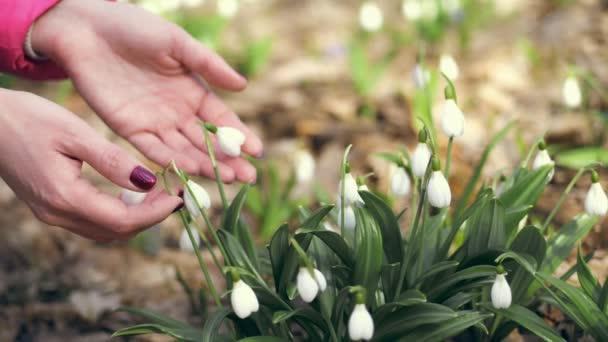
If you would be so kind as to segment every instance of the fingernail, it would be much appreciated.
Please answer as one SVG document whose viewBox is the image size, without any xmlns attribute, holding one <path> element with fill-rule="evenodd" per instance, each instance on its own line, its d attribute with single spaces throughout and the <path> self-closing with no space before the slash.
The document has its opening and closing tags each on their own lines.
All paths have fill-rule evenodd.
<svg viewBox="0 0 608 342">
<path fill-rule="evenodd" d="M 181 202 L 173 211 L 172 213 L 174 213 L 178 211 L 183 208 L 184 204 L 184 202 Z"/>
<path fill-rule="evenodd" d="M 153 188 L 156 183 L 157 179 L 155 175 L 151 172 L 145 168 L 141 166 L 136 166 L 133 170 L 130 176 L 130 180 L 132 184 L 139 188 L 143 190 L 149 190 Z"/>
<path fill-rule="evenodd" d="M 179 190 L 178 195 L 179 197 L 183 198 L 184 194 L 184 190 Z"/>
</svg>

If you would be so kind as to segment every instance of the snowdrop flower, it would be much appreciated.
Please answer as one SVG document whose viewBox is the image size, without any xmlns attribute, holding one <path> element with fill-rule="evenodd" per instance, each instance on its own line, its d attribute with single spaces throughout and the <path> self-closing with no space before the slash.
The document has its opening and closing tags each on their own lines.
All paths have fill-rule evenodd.
<svg viewBox="0 0 608 342">
<path fill-rule="evenodd" d="M 123 189 L 120 195 L 120 198 L 122 202 L 128 206 L 137 205 L 141 203 L 145 200 L 147 193 L 143 192 L 137 192 L 127 189 Z"/>
<path fill-rule="evenodd" d="M 301 184 L 306 183 L 312 180 L 315 175 L 315 160 L 309 151 L 305 150 L 298 150 L 294 156 L 294 163 L 297 182 Z"/>
<path fill-rule="evenodd" d="M 391 179 L 391 192 L 395 195 L 401 197 L 405 197 L 410 193 L 411 187 L 411 180 L 404 167 L 397 167 L 393 169 L 393 173 Z"/>
<path fill-rule="evenodd" d="M 499 265 L 497 268 L 497 274 L 494 282 L 491 289 L 491 298 L 493 307 L 497 309 L 506 309 L 510 307 L 512 299 L 511 289 L 505 277 L 506 273 L 504 271 L 503 267 Z"/>
<path fill-rule="evenodd" d="M 565 104 L 570 108 L 576 108 L 580 106 L 582 102 L 582 92 L 577 79 L 575 76 L 569 76 L 564 82 L 562 89 L 562 96 Z"/>
<path fill-rule="evenodd" d="M 344 181 L 344 196 L 345 206 L 359 205 L 363 205 L 365 203 L 361 197 L 358 192 L 358 187 L 356 182 L 354 178 L 350 172 L 345 174 Z M 338 191 L 339 201 L 341 200 L 343 183 L 341 180 L 339 184 Z"/>
<path fill-rule="evenodd" d="M 443 108 L 443 112 L 441 120 L 441 125 L 444 132 L 449 138 L 462 136 L 464 132 L 464 123 L 465 119 L 463 114 L 453 98 L 448 98 L 445 102 Z"/>
<path fill-rule="evenodd" d="M 431 158 L 431 151 L 426 142 L 427 135 L 425 130 L 423 128 L 419 134 L 419 141 L 416 147 L 412 156 L 412 172 L 415 177 L 423 177 L 426 172 L 427 167 L 429 162 Z"/>
<path fill-rule="evenodd" d="M 200 210 L 198 206 L 199 204 L 202 208 L 206 209 L 210 208 L 211 204 L 210 202 L 210 198 L 206 190 L 200 185 L 192 180 L 188 180 L 187 185 L 193 193 L 191 194 L 187 187 L 184 191 L 184 199 L 185 205 L 191 216 L 194 218 L 198 217 L 200 214 Z M 192 194 L 195 196 L 193 198 Z"/>
<path fill-rule="evenodd" d="M 452 56 L 448 54 L 443 54 L 440 56 L 439 65 L 440 71 L 446 75 L 449 79 L 453 81 L 457 79 L 459 75 L 459 68 L 456 62 Z"/>
<path fill-rule="evenodd" d="M 412 75 L 415 87 L 418 89 L 420 89 L 424 88 L 430 79 L 430 74 L 428 70 L 424 69 L 421 65 L 417 63 L 414 67 L 413 72 L 412 70 Z"/>
<path fill-rule="evenodd" d="M 179 246 L 180 250 L 188 252 L 194 252 L 194 248 L 189 237 L 188 233 L 186 229 L 183 229 L 180 235 L 179 244 Z M 201 238 L 199 234 L 197 228 L 192 225 L 190 225 L 190 230 L 194 238 L 197 248 L 200 244 Z"/>
<path fill-rule="evenodd" d="M 206 0 L 181 0 L 181 5 L 187 7 L 191 7 L 189 8 L 201 6 L 205 1 Z"/>
<path fill-rule="evenodd" d="M 231 18 L 235 16 L 238 10 L 239 6 L 238 0 L 218 0 L 217 3 L 217 10 L 219 15 L 225 18 Z"/>
<path fill-rule="evenodd" d="M 405 18 L 412 21 L 416 21 L 420 19 L 422 17 L 423 11 L 422 6 L 420 0 L 404 0 L 402 4 L 402 12 Z"/>
<path fill-rule="evenodd" d="M 344 211 L 344 228 L 347 230 L 352 230 L 355 228 L 356 224 L 356 218 L 354 210 L 352 206 L 345 206 Z M 342 214 L 341 209 L 339 206 L 338 215 L 338 226 L 341 227 L 342 225 Z"/>
<path fill-rule="evenodd" d="M 216 133 L 217 140 L 221 150 L 226 154 L 232 157 L 238 157 L 241 153 L 241 147 L 245 141 L 245 137 L 243 133 L 237 129 L 230 127 L 218 127 Z"/>
<path fill-rule="evenodd" d="M 459 0 L 443 0 L 442 6 L 443 8 L 450 16 L 454 17 L 460 14 L 463 10 L 461 1 Z"/>
<path fill-rule="evenodd" d="M 259 309 L 259 303 L 257 298 L 254 292 L 250 286 L 240 279 L 240 276 L 237 276 L 234 282 L 233 287 L 231 294 L 231 304 L 234 311 L 237 316 L 242 319 L 249 317 L 253 312 L 257 312 Z"/>
<path fill-rule="evenodd" d="M 371 32 L 375 32 L 381 29 L 383 22 L 383 15 L 381 10 L 375 2 L 371 1 L 366 1 L 361 5 L 359 13 L 359 22 L 361 27 L 366 31 Z"/>
<path fill-rule="evenodd" d="M 596 171 L 592 171 L 592 183 L 586 196 L 584 206 L 585 204 L 585 210 L 588 215 L 596 215 L 603 216 L 607 214 L 608 210 L 608 198 L 601 185 L 599 182 L 599 176 Z"/>
<path fill-rule="evenodd" d="M 322 273 L 317 269 L 313 269 L 313 274 L 309 271 L 307 267 L 300 267 L 297 277 L 297 286 L 298 292 L 303 300 L 307 303 L 312 302 L 316 297 L 319 292 L 323 292 L 326 288 L 327 285 L 326 280 Z"/>
<path fill-rule="evenodd" d="M 440 164 L 438 159 L 433 159 L 432 166 L 432 172 L 428 186 L 427 190 L 429 203 L 434 207 L 439 208 L 444 208 L 449 207 L 451 200 L 451 191 L 448 183 L 446 179 L 440 169 Z"/>
<path fill-rule="evenodd" d="M 354 307 L 353 311 L 349 319 L 348 326 L 348 331 L 350 339 L 354 341 L 361 340 L 369 340 L 373 337 L 374 331 L 374 323 L 372 317 L 367 309 L 365 305 L 365 296 L 360 293 L 357 293 L 356 298 L 356 303 Z"/>
<path fill-rule="evenodd" d="M 533 164 L 532 168 L 535 170 L 543 167 L 547 165 L 554 165 L 554 162 L 551 158 L 547 150 L 546 151 L 546 147 L 545 143 L 541 141 L 538 146 L 539 150 L 536 155 L 534 161 L 533 159 Z M 549 174 L 547 178 L 552 179 L 554 174 L 554 169 L 552 169 Z"/>
</svg>

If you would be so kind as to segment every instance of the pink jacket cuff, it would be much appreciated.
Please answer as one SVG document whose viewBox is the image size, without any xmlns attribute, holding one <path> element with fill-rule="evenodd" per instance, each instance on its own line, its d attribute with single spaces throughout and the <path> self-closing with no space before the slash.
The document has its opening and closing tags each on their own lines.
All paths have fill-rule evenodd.
<svg viewBox="0 0 608 342">
<path fill-rule="evenodd" d="M 51 61 L 31 61 L 26 56 L 23 47 L 27 32 L 34 21 L 61 0 L 0 0 L 0 41 L 0 71 L 14 74 L 23 77 L 36 80 L 55 79 L 65 78 L 66 74 L 61 68 Z"/>
</svg>

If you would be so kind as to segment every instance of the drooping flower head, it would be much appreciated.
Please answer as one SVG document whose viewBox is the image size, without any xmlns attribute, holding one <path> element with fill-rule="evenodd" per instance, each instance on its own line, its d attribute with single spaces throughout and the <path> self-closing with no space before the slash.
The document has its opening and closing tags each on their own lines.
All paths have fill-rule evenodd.
<svg viewBox="0 0 608 342">
<path fill-rule="evenodd" d="M 493 307 L 497 309 L 506 309 L 510 307 L 512 299 L 511 289 L 506 279 L 506 274 L 503 267 L 500 264 L 497 268 L 497 274 L 494 282 L 491 289 L 491 298 Z"/>
<path fill-rule="evenodd" d="M 394 195 L 399 197 L 403 197 L 407 196 L 410 192 L 411 188 L 411 181 L 409 176 L 404 166 L 397 166 L 393 168 L 391 180 L 391 191 Z"/>
<path fill-rule="evenodd" d="M 563 84 L 562 89 L 562 94 L 563 100 L 567 107 L 571 108 L 575 108 L 579 107 L 582 103 L 582 98 L 583 98 L 581 89 L 578 81 L 575 76 L 571 75 L 572 76 L 567 77 Z"/>
<path fill-rule="evenodd" d="M 440 71 L 446 75 L 450 80 L 455 81 L 459 76 L 459 69 L 458 65 L 453 57 L 449 54 L 443 54 L 440 56 L 439 65 Z"/>
<path fill-rule="evenodd" d="M 184 199 L 185 205 L 191 216 L 194 218 L 198 217 L 200 215 L 200 211 L 198 205 L 202 208 L 207 209 L 211 206 L 209 194 L 207 192 L 202 186 L 192 180 L 188 180 L 186 189 L 184 189 Z M 187 189 L 190 188 L 191 192 Z"/>
<path fill-rule="evenodd" d="M 350 339 L 354 341 L 363 340 L 371 340 L 374 333 L 374 324 L 373 319 L 366 307 L 365 302 L 366 301 L 365 294 L 358 292 L 355 296 L 355 305 L 348 322 L 348 331 Z"/>
<path fill-rule="evenodd" d="M 592 183 L 587 193 L 584 204 L 586 213 L 589 215 L 593 215 L 604 216 L 608 213 L 608 198 L 601 185 L 599 181 L 599 176 L 597 172 L 593 169 L 591 176 Z"/>
<path fill-rule="evenodd" d="M 432 171 L 427 190 L 429 203 L 434 207 L 439 208 L 445 208 L 450 206 L 451 200 L 451 191 L 448 183 L 440 168 L 440 163 L 437 158 L 433 158 L 432 165 Z"/>
<path fill-rule="evenodd" d="M 464 128 L 465 120 L 464 115 L 461 110 L 458 106 L 456 102 L 456 97 L 454 89 L 450 83 L 445 89 L 445 97 L 446 99 L 443 105 L 443 108 L 441 120 L 441 126 L 444 133 L 450 138 L 462 136 L 464 132 Z"/>
<path fill-rule="evenodd" d="M 319 292 L 323 292 L 326 288 L 327 284 L 326 280 L 324 276 L 318 269 L 314 268 L 311 273 L 309 269 L 305 266 L 301 266 L 299 270 L 296 281 L 297 285 L 298 292 L 303 300 L 308 303 L 312 302 L 315 299 Z"/>
<path fill-rule="evenodd" d="M 421 129 L 418 136 L 418 143 L 416 147 L 412 156 L 412 172 L 415 177 L 423 177 L 426 172 L 429 162 L 431 158 L 431 151 L 429 147 L 426 142 L 427 138 L 427 134 L 425 129 Z"/>
<path fill-rule="evenodd" d="M 554 165 L 554 162 L 551 158 L 546 148 L 546 145 L 544 141 L 540 141 L 538 145 L 538 151 L 533 162 L 532 168 L 535 170 L 543 167 L 547 165 Z M 548 178 L 552 180 L 554 173 L 554 169 L 552 169 L 549 174 Z"/>
<path fill-rule="evenodd" d="M 194 246 L 193 246 L 187 231 L 186 229 L 183 229 L 180 235 L 179 244 L 179 246 L 180 250 L 188 252 L 194 252 Z M 190 230 L 192 234 L 195 241 L 195 245 L 197 248 L 200 244 L 201 238 L 196 228 L 192 223 L 190 226 Z"/>
<path fill-rule="evenodd" d="M 232 273 L 233 281 L 233 286 L 230 299 L 233 310 L 238 317 L 242 319 L 249 317 L 253 312 L 257 312 L 259 309 L 259 303 L 257 298 L 254 292 L 249 285 L 247 285 L 244 281 L 240 279 L 240 275 L 237 273 Z"/>
<path fill-rule="evenodd" d="M 359 13 L 359 22 L 362 29 L 368 32 L 375 32 L 381 29 L 383 22 L 383 15 L 381 10 L 379 6 L 373 1 L 366 1 L 361 5 Z"/>
</svg>

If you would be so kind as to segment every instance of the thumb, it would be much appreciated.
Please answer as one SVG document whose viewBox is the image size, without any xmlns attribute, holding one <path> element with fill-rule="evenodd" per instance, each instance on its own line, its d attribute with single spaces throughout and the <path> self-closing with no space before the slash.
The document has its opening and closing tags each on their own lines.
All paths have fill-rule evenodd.
<svg viewBox="0 0 608 342">
<path fill-rule="evenodd" d="M 114 183 L 124 188 L 139 192 L 151 190 L 157 182 L 156 176 L 128 153 L 116 144 L 110 142 L 88 126 L 86 129 L 81 130 L 78 140 L 68 151 L 72 156 L 87 163 L 105 177 Z"/>
</svg>

